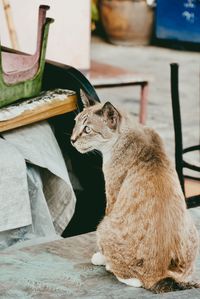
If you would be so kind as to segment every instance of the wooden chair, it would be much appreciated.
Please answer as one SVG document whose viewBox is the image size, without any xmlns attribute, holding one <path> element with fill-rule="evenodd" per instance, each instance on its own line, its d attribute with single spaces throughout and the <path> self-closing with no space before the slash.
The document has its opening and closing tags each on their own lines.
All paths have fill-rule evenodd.
<svg viewBox="0 0 200 299">
<path fill-rule="evenodd" d="M 170 65 L 171 69 L 171 93 L 172 105 L 173 117 L 175 137 L 175 160 L 176 168 L 179 178 L 182 189 L 186 199 L 187 207 L 189 208 L 193 207 L 200 206 L 200 167 L 196 165 L 192 165 L 184 160 L 183 155 L 186 153 L 194 151 L 200 151 L 200 145 L 191 146 L 183 149 L 182 133 L 182 129 L 181 116 L 179 99 L 178 76 L 178 66 L 177 62 Z M 189 169 L 196 172 L 197 176 L 184 175 L 184 168 Z"/>
</svg>

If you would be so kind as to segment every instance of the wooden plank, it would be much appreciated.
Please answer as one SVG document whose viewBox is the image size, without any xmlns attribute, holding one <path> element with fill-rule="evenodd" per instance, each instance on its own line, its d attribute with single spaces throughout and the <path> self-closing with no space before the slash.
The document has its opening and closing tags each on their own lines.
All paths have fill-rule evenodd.
<svg viewBox="0 0 200 299">
<path fill-rule="evenodd" d="M 186 197 L 194 196 L 196 195 L 200 195 L 200 181 L 196 180 L 188 179 L 189 178 L 185 179 L 185 189 Z"/>
<path fill-rule="evenodd" d="M 10 119 L 2 121 L 0 121 L 0 132 L 6 131 L 23 126 L 29 124 L 50 118 L 51 117 L 69 112 L 73 111 L 73 110 L 77 109 L 77 97 L 75 93 L 71 92 L 70 92 L 68 96 L 67 94 L 65 99 L 61 99 L 55 95 L 52 98 L 52 100 L 45 101 L 41 102 L 42 98 L 38 101 L 38 105 L 30 109 L 27 108 L 26 110 L 19 115 Z M 20 104 L 23 109 L 23 105 L 26 105 L 28 107 L 26 100 L 25 102 Z M 17 109 L 18 106 L 12 105 L 12 110 Z M 0 115 L 1 117 L 1 112 L 8 108 L 5 108 L 0 110 Z"/>
</svg>

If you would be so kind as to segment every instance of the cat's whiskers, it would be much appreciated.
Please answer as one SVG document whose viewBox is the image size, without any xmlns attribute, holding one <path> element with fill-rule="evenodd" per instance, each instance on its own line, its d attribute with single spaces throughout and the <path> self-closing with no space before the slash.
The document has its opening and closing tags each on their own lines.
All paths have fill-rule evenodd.
<svg viewBox="0 0 200 299">
<path fill-rule="evenodd" d="M 102 157 L 102 153 L 95 149 L 91 151 L 92 154 Z"/>
<path fill-rule="evenodd" d="M 78 114 L 81 112 L 79 106 L 77 104 L 77 108 Z"/>
<path fill-rule="evenodd" d="M 73 111 L 73 112 L 75 115 L 76 117 L 80 112 L 77 110 L 79 109 Z"/>
<path fill-rule="evenodd" d="M 66 133 L 65 131 L 64 135 L 69 136 L 71 137 L 71 133 Z"/>
</svg>

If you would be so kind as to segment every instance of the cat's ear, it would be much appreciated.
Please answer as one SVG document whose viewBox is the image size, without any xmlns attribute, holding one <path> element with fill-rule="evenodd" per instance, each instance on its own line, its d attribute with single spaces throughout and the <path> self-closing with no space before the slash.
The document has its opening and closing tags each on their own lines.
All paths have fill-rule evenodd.
<svg viewBox="0 0 200 299">
<path fill-rule="evenodd" d="M 116 130 L 117 127 L 120 121 L 121 117 L 120 113 L 118 111 L 110 102 L 106 102 L 102 108 L 102 113 L 110 129 Z"/>
<path fill-rule="evenodd" d="M 96 104 L 96 102 L 88 98 L 84 91 L 81 89 L 80 90 L 80 94 L 81 100 L 83 104 L 84 108 L 86 108 L 90 106 L 92 106 Z"/>
</svg>

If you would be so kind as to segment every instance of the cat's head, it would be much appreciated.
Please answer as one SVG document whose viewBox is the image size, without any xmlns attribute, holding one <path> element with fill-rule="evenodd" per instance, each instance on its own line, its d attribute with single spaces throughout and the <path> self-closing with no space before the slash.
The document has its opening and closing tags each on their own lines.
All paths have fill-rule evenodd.
<svg viewBox="0 0 200 299">
<path fill-rule="evenodd" d="M 102 151 L 108 150 L 113 145 L 116 140 L 119 130 L 121 120 L 121 116 L 117 109 L 109 102 L 103 104 L 95 102 L 91 102 L 81 90 L 81 98 L 84 106 L 84 110 L 76 116 L 75 121 L 76 122 L 72 133 L 71 140 L 72 145 L 81 153 L 85 153 L 92 150 L 97 150 Z"/>
</svg>

